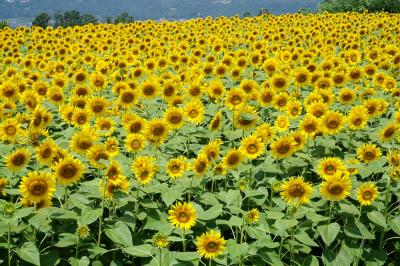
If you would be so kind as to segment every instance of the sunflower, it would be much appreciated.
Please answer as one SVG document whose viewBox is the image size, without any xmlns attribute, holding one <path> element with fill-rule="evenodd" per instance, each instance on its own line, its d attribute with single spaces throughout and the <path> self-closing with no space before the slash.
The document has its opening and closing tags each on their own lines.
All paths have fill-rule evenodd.
<svg viewBox="0 0 400 266">
<path fill-rule="evenodd" d="M 138 156 L 133 162 L 131 168 L 135 176 L 137 181 L 140 185 L 144 185 L 149 183 L 155 175 L 156 171 L 155 159 L 154 157 L 146 156 Z"/>
<path fill-rule="evenodd" d="M 221 81 L 216 79 L 217 80 L 213 80 L 208 86 L 207 91 L 209 96 L 213 99 L 222 99 L 225 93 L 225 87 Z"/>
<path fill-rule="evenodd" d="M 204 233 L 198 237 L 196 239 L 196 244 L 198 253 L 203 257 L 210 260 L 215 258 L 222 254 L 223 254 L 224 250 L 225 250 L 226 240 L 222 237 L 220 232 L 216 232 L 212 230 L 208 232 Z"/>
<path fill-rule="evenodd" d="M 281 137 L 274 141 L 270 144 L 272 156 L 277 159 L 287 158 L 288 157 L 292 155 L 295 151 L 295 149 L 296 143 L 292 137 L 288 136 L 283 136 L 285 137 Z"/>
<path fill-rule="evenodd" d="M 285 115 L 281 115 L 277 117 L 274 123 L 274 126 L 277 130 L 282 132 L 287 131 L 290 126 L 290 122 L 288 117 Z"/>
<path fill-rule="evenodd" d="M 363 183 L 358 189 L 357 194 L 357 199 L 361 205 L 371 205 L 372 202 L 377 198 L 378 194 L 378 190 L 375 184 L 371 182 L 365 182 L 367 183 Z"/>
<path fill-rule="evenodd" d="M 168 124 L 170 128 L 175 129 L 179 129 L 184 125 L 185 121 L 184 122 L 185 115 L 184 111 L 180 108 L 176 107 L 170 107 L 165 111 L 164 116 L 165 121 L 168 123 Z"/>
<path fill-rule="evenodd" d="M 6 158 L 6 167 L 13 172 L 17 172 L 23 169 L 29 162 L 31 154 L 29 150 L 25 148 L 20 148 L 15 151 L 8 156 Z"/>
<path fill-rule="evenodd" d="M 242 89 L 238 88 L 234 88 L 234 89 L 229 90 L 226 96 L 225 97 L 225 106 L 226 106 L 231 110 L 239 108 L 245 103 L 246 99 L 246 95 L 244 91 Z"/>
<path fill-rule="evenodd" d="M 92 115 L 97 116 L 103 115 L 107 110 L 107 109 L 110 104 L 109 102 L 102 97 L 98 97 L 98 96 L 96 97 L 91 97 L 88 102 L 87 105 L 88 110 L 90 111 Z"/>
<path fill-rule="evenodd" d="M 105 145 L 101 145 L 97 144 L 99 145 L 92 145 L 89 150 L 88 148 L 87 155 L 87 157 L 91 165 L 98 168 L 105 168 L 106 164 L 106 160 L 107 162 L 110 158 L 110 155 L 108 151 L 107 150 Z"/>
<path fill-rule="evenodd" d="M 297 205 L 306 204 L 310 199 L 312 192 L 312 185 L 309 183 L 304 181 L 303 177 L 290 177 L 289 179 L 284 181 L 281 185 L 280 192 L 281 197 L 289 204 Z"/>
<path fill-rule="evenodd" d="M 202 153 L 204 153 L 209 161 L 214 161 L 219 158 L 220 152 L 220 145 L 223 143 L 221 139 L 215 139 L 204 147 L 201 152 Z"/>
<path fill-rule="evenodd" d="M 367 163 L 369 163 L 378 159 L 381 155 L 381 151 L 375 144 L 369 143 L 365 143 L 364 145 L 360 146 L 357 150 L 357 154 L 359 159 L 364 162 Z"/>
<path fill-rule="evenodd" d="M 343 175 L 339 173 L 325 179 L 321 184 L 320 187 L 320 192 L 322 195 L 326 200 L 335 201 L 339 201 L 345 199 L 350 193 L 351 187 L 352 189 L 351 181 L 348 175 Z"/>
<path fill-rule="evenodd" d="M 275 90 L 285 91 L 289 85 L 289 81 L 288 81 L 286 76 L 282 74 L 277 74 L 273 75 L 270 81 L 270 83 L 271 87 Z"/>
<path fill-rule="evenodd" d="M 149 142 L 157 146 L 157 145 L 164 143 L 168 136 L 169 132 L 169 127 L 167 123 L 164 119 L 160 119 L 156 118 L 151 120 L 147 123 L 144 135 Z"/>
<path fill-rule="evenodd" d="M 0 178 L 0 195 L 6 196 L 6 191 L 8 184 L 8 179 L 6 178 Z"/>
<path fill-rule="evenodd" d="M 161 249 L 162 248 L 166 248 L 170 245 L 170 241 L 168 240 L 167 236 L 161 233 L 156 233 L 152 238 L 152 242 L 153 246 L 154 246 Z"/>
<path fill-rule="evenodd" d="M 257 137 L 261 138 L 262 142 L 265 144 L 271 142 L 275 135 L 275 132 L 274 127 L 267 123 L 264 123 L 257 127 L 254 133 Z"/>
<path fill-rule="evenodd" d="M 299 129 L 308 137 L 314 137 L 319 130 L 320 124 L 320 123 L 319 119 L 314 116 L 307 114 L 299 124 Z"/>
<path fill-rule="evenodd" d="M 242 139 L 240 148 L 248 159 L 252 160 L 257 158 L 264 154 L 265 150 L 265 145 L 262 141 L 262 138 L 258 137 L 258 136 L 253 134 Z"/>
<path fill-rule="evenodd" d="M 204 175 L 207 170 L 209 166 L 209 163 L 207 155 L 203 153 L 200 153 L 197 157 L 192 164 L 192 171 L 193 171 L 199 176 L 200 176 Z"/>
<path fill-rule="evenodd" d="M 257 223 L 258 222 L 260 217 L 260 213 L 258 209 L 256 208 L 254 208 L 249 211 L 245 213 L 245 221 L 249 224 L 253 223 Z"/>
<path fill-rule="evenodd" d="M 122 169 L 118 161 L 116 160 L 112 160 L 109 165 L 106 171 L 105 175 L 107 179 L 116 180 L 119 176 L 123 175 Z"/>
<path fill-rule="evenodd" d="M 0 124 L 0 139 L 4 142 L 8 141 L 14 143 L 19 141 L 18 137 L 22 136 L 24 132 L 23 131 L 20 127 L 20 124 L 16 119 L 12 118 L 8 118 Z"/>
<path fill-rule="evenodd" d="M 84 127 L 81 131 L 76 133 L 72 136 L 70 144 L 72 151 L 74 151 L 80 153 L 86 153 L 94 144 L 97 139 L 97 136 L 93 130 L 92 130 L 88 127 Z"/>
<path fill-rule="evenodd" d="M 396 150 L 390 150 L 390 151 L 387 156 L 387 160 L 390 165 L 395 168 L 399 167 L 400 165 L 400 151 Z"/>
<path fill-rule="evenodd" d="M 132 134 L 128 134 L 128 135 L 125 140 L 125 147 L 128 152 L 137 152 L 143 149 L 145 145 L 145 139 L 143 135 L 142 134 L 138 134 L 134 133 Z"/>
<path fill-rule="evenodd" d="M 356 92 L 353 90 L 349 88 L 344 88 L 340 90 L 339 95 L 339 102 L 342 104 L 350 104 L 355 100 L 356 96 Z"/>
<path fill-rule="evenodd" d="M 299 150 L 303 149 L 303 148 L 306 143 L 307 139 L 307 135 L 305 134 L 301 131 L 290 132 L 289 136 L 293 138 L 295 144 L 294 147 L 295 151 L 299 151 Z"/>
<path fill-rule="evenodd" d="M 209 129 L 212 131 L 217 131 L 221 128 L 222 122 L 222 111 L 218 111 L 211 120 L 209 125 Z"/>
<path fill-rule="evenodd" d="M 121 90 L 118 98 L 118 102 L 120 106 L 124 108 L 128 108 L 128 109 L 135 105 L 138 101 L 138 97 L 137 92 L 129 88 L 130 89 L 125 89 Z"/>
<path fill-rule="evenodd" d="M 196 210 L 191 203 L 181 202 L 179 202 L 172 206 L 172 207 L 168 212 L 169 216 L 168 218 L 171 223 L 175 226 L 185 230 L 189 230 L 196 224 L 197 214 Z"/>
<path fill-rule="evenodd" d="M 113 179 L 107 179 L 105 185 L 103 185 L 103 181 L 101 178 L 99 181 L 99 189 L 100 195 L 104 195 L 107 198 L 111 198 L 115 195 L 113 194 L 117 191 L 120 191 L 127 192 L 129 188 L 129 182 L 126 178 L 126 177 L 121 175 L 117 177 L 119 178 Z"/>
<path fill-rule="evenodd" d="M 246 98 L 255 100 L 258 96 L 259 87 L 258 83 L 254 80 L 250 80 L 246 79 L 244 80 L 242 80 L 240 84 L 240 88 L 244 93 L 245 91 Z"/>
<path fill-rule="evenodd" d="M 185 111 L 186 117 L 189 121 L 190 122 L 194 124 L 198 124 L 202 122 L 204 118 L 205 109 L 203 103 L 198 99 L 192 99 L 186 105 L 184 109 Z"/>
<path fill-rule="evenodd" d="M 309 104 L 306 109 L 308 114 L 315 116 L 317 118 L 321 118 L 328 110 L 328 105 L 322 101 L 316 101 Z"/>
<path fill-rule="evenodd" d="M 62 88 L 54 86 L 50 88 L 47 93 L 47 97 L 52 103 L 56 105 L 60 105 L 64 103 L 65 99 L 65 96 Z"/>
<path fill-rule="evenodd" d="M 145 130 L 147 126 L 147 121 L 143 118 L 136 114 L 135 113 L 132 117 L 123 121 L 123 126 L 128 133 L 143 133 Z"/>
<path fill-rule="evenodd" d="M 108 137 L 104 143 L 106 149 L 111 159 L 119 154 L 119 144 L 118 140 L 114 137 Z"/>
<path fill-rule="evenodd" d="M 392 140 L 397 134 L 398 130 L 398 126 L 392 123 L 390 123 L 380 130 L 379 135 L 379 137 L 382 142 L 386 142 Z"/>
<path fill-rule="evenodd" d="M 78 181 L 82 176 L 84 171 L 84 166 L 82 162 L 72 157 L 67 157 L 63 159 L 62 159 L 53 167 L 55 175 L 57 178 L 58 182 L 65 185 L 74 183 Z"/>
<path fill-rule="evenodd" d="M 35 207 L 36 209 L 40 209 L 48 207 L 52 206 L 50 205 L 52 204 L 50 199 L 45 199 L 41 200 L 38 202 L 34 202 L 29 200 L 25 198 L 22 198 L 21 201 L 21 205 L 27 207 Z"/>
<path fill-rule="evenodd" d="M 310 77 L 309 75 L 309 71 L 305 68 L 300 68 L 299 70 L 298 68 L 294 74 L 294 80 L 297 87 L 299 87 L 306 86 L 309 81 Z"/>
<path fill-rule="evenodd" d="M 273 100 L 273 106 L 277 109 L 281 111 L 285 111 L 290 100 L 289 97 L 288 93 L 284 92 L 280 92 L 279 94 L 276 94 Z"/>
<path fill-rule="evenodd" d="M 160 87 L 158 82 L 154 79 L 149 79 L 142 83 L 142 84 L 140 88 L 141 96 L 145 99 L 151 99 L 155 98 L 159 95 Z"/>
<path fill-rule="evenodd" d="M 302 111 L 302 107 L 301 103 L 297 100 L 290 100 L 286 106 L 286 112 L 292 120 L 296 118 L 300 115 Z"/>
<path fill-rule="evenodd" d="M 179 177 L 182 177 L 185 171 L 188 167 L 189 166 L 187 162 L 186 163 L 187 158 L 183 156 L 179 156 L 178 158 L 174 158 L 169 160 L 166 167 L 167 174 L 173 179 L 175 179 Z"/>
<path fill-rule="evenodd" d="M 72 123 L 77 127 L 83 127 L 89 124 L 90 120 L 90 114 L 87 110 L 83 109 L 76 108 L 73 113 L 72 116 Z"/>
<path fill-rule="evenodd" d="M 236 128 L 242 129 L 245 130 L 249 130 L 255 126 L 259 119 L 259 116 L 256 110 L 253 106 L 248 105 L 244 105 L 244 106 L 237 110 L 234 114 L 233 121 Z"/>
<path fill-rule="evenodd" d="M 268 107 L 272 105 L 275 100 L 275 92 L 273 89 L 269 88 L 262 88 L 261 91 L 258 96 L 258 103 L 263 107 Z"/>
<path fill-rule="evenodd" d="M 98 133 L 103 136 L 107 136 L 111 135 L 114 131 L 115 123 L 111 118 L 107 117 L 99 117 L 96 119 L 95 126 L 95 127 Z"/>
<path fill-rule="evenodd" d="M 223 159 L 223 163 L 226 168 L 231 169 L 236 169 L 240 163 L 244 160 L 245 156 L 244 152 L 240 149 L 233 149 L 233 148 L 228 151 Z"/>
<path fill-rule="evenodd" d="M 346 118 L 346 122 L 349 126 L 350 129 L 354 130 L 358 130 L 363 129 L 366 125 L 368 121 L 369 117 L 367 111 L 367 109 L 363 106 L 354 106 L 350 111 Z"/>
<path fill-rule="evenodd" d="M 327 111 L 321 119 L 321 125 L 324 132 L 328 134 L 333 135 L 337 133 L 342 129 L 344 122 L 344 115 L 337 111 Z"/>
<path fill-rule="evenodd" d="M 56 182 L 54 177 L 50 173 L 38 172 L 29 172 L 28 175 L 23 177 L 21 183 L 19 187 L 21 193 L 24 199 L 28 200 L 34 203 L 38 203 L 44 200 L 50 200 L 55 192 L 55 188 Z"/>
<path fill-rule="evenodd" d="M 325 157 L 318 162 L 317 168 L 317 172 L 321 177 L 325 179 L 334 175 L 338 173 L 343 173 L 346 169 L 343 162 L 340 158 L 336 157 Z"/>
</svg>

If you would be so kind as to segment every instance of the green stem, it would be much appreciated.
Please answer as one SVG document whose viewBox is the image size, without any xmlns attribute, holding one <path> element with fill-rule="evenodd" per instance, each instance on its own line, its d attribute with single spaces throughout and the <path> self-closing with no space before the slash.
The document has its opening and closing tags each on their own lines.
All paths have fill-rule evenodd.
<svg viewBox="0 0 400 266">
<path fill-rule="evenodd" d="M 184 228 L 182 232 L 183 244 L 182 242 L 183 248 L 183 252 L 186 252 L 186 237 L 185 239 L 186 233 Z"/>
<path fill-rule="evenodd" d="M 64 208 L 67 209 L 67 205 L 68 195 L 68 190 L 67 185 L 65 185 L 64 194 Z"/>
<path fill-rule="evenodd" d="M 136 195 L 135 209 L 135 213 L 136 217 L 138 215 L 139 203 L 139 197 L 140 189 L 140 185 L 138 185 L 138 187 Z"/>
<path fill-rule="evenodd" d="M 12 253 L 11 246 L 11 224 L 9 220 L 8 225 L 8 235 L 7 239 L 8 249 L 8 266 L 11 266 L 11 251 Z"/>
<path fill-rule="evenodd" d="M 159 262 L 160 266 L 162 266 L 162 248 L 159 248 L 159 256 L 160 254 Z"/>
<path fill-rule="evenodd" d="M 103 217 L 104 211 L 105 198 L 105 194 L 107 182 L 106 180 L 103 180 L 104 183 L 103 188 L 103 192 L 101 206 L 101 214 L 99 218 L 99 229 L 98 234 L 97 245 L 100 246 L 100 245 L 102 230 Z"/>
<path fill-rule="evenodd" d="M 75 258 L 78 259 L 79 244 L 79 236 L 77 236 L 76 247 L 75 254 Z"/>
<path fill-rule="evenodd" d="M 388 178 L 386 186 L 385 202 L 384 207 L 384 213 L 385 221 L 387 218 L 388 211 L 388 207 L 390 196 L 390 190 L 391 180 L 389 175 L 388 174 Z M 380 238 L 379 248 L 382 249 L 383 247 L 383 241 L 385 233 L 384 229 L 381 233 Z"/>
<path fill-rule="evenodd" d="M 189 189 L 188 200 L 189 204 L 191 200 L 192 187 L 193 179 L 193 178 L 194 177 L 191 177 Z"/>
</svg>

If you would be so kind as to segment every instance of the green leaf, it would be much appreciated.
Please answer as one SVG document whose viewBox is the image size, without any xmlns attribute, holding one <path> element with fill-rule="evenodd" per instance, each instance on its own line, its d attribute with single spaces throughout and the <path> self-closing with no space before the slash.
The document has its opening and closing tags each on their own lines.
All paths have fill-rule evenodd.
<svg viewBox="0 0 400 266">
<path fill-rule="evenodd" d="M 174 258 L 178 260 L 185 261 L 192 261 L 200 259 L 200 255 L 196 252 L 174 252 L 173 255 Z"/>
<path fill-rule="evenodd" d="M 152 251 L 153 247 L 149 244 L 142 244 L 144 245 L 126 247 L 126 248 L 123 249 L 124 252 L 135 257 L 149 257 L 154 254 L 153 253 Z"/>
<path fill-rule="evenodd" d="M 218 217 L 222 212 L 222 209 L 223 205 L 219 204 L 212 207 L 206 211 L 201 215 L 201 220 L 205 220 L 205 221 L 214 219 Z"/>
<path fill-rule="evenodd" d="M 62 233 L 60 234 L 59 235 L 59 241 L 54 245 L 57 247 L 61 247 L 59 248 L 71 246 L 73 245 L 76 245 L 77 238 L 78 237 L 70 233 Z"/>
<path fill-rule="evenodd" d="M 369 220 L 378 225 L 384 228 L 387 228 L 386 220 L 384 216 L 381 212 L 376 211 L 372 211 L 367 213 L 367 218 L 368 216 Z"/>
<path fill-rule="evenodd" d="M 131 231 L 130 231 L 128 226 L 122 222 L 117 222 L 112 229 L 107 229 L 105 230 L 105 234 L 113 241 L 118 244 L 125 246 L 133 246 L 132 240 L 132 236 Z"/>
<path fill-rule="evenodd" d="M 228 256 L 232 259 L 237 259 L 242 256 L 246 255 L 248 252 L 249 247 L 247 243 L 246 242 L 239 244 L 234 241 L 234 240 L 231 239 L 227 241 L 227 252 Z"/>
<path fill-rule="evenodd" d="M 391 229 L 398 235 L 400 235 L 400 216 L 398 216 L 395 218 L 389 219 L 388 223 Z"/>
<path fill-rule="evenodd" d="M 357 220 L 353 219 L 355 218 L 350 218 L 345 226 L 344 231 L 345 234 L 350 237 L 362 239 L 374 239 L 375 237 L 366 227 L 366 226 Z"/>
<path fill-rule="evenodd" d="M 304 244 L 308 246 L 313 246 L 317 247 L 319 245 L 314 241 L 312 240 L 308 234 L 304 231 L 299 231 L 301 232 L 297 232 L 294 236 L 297 240 Z"/>
<path fill-rule="evenodd" d="M 319 266 L 319 262 L 317 258 L 314 256 L 307 256 L 307 257 L 301 265 L 304 266 Z"/>
<path fill-rule="evenodd" d="M 323 240 L 327 247 L 328 246 L 335 240 L 335 239 L 340 230 L 340 225 L 336 223 L 330 223 L 332 224 L 318 226 L 317 229 Z"/>
<path fill-rule="evenodd" d="M 32 207 L 27 207 L 29 208 L 25 208 L 17 209 L 13 215 L 14 217 L 19 218 L 23 218 L 31 214 L 32 213 L 34 208 Z"/>
<path fill-rule="evenodd" d="M 82 210 L 82 215 L 80 218 L 80 224 L 83 225 L 88 225 L 96 221 L 102 214 L 102 209 L 98 209 L 94 210 L 90 210 L 86 211 Z"/>
<path fill-rule="evenodd" d="M 40 258 L 39 251 L 34 243 L 30 242 L 25 242 L 17 251 L 18 256 L 25 261 L 26 261 L 35 265 L 36 265 L 40 266 Z"/>
</svg>

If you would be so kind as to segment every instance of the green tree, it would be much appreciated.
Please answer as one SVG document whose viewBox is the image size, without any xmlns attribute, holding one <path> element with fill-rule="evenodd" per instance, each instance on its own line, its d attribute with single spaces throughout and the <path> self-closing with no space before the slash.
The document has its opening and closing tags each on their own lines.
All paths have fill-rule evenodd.
<svg viewBox="0 0 400 266">
<path fill-rule="evenodd" d="M 10 27 L 9 23 L 5 20 L 1 20 L 3 21 L 0 21 L 0 29 L 3 29 L 7 27 Z"/>
<path fill-rule="evenodd" d="M 258 14 L 259 16 L 265 14 L 269 14 L 270 13 L 267 8 L 260 8 Z"/>
<path fill-rule="evenodd" d="M 247 12 L 244 12 L 243 17 L 242 15 L 243 18 L 247 17 L 251 17 L 251 13 L 249 11 L 245 11 Z"/>
<path fill-rule="evenodd" d="M 80 16 L 80 12 L 75 10 L 70 10 L 72 11 L 65 11 L 63 15 L 63 22 L 61 26 L 66 27 L 70 27 L 78 25 L 82 25 L 83 20 L 81 14 Z"/>
<path fill-rule="evenodd" d="M 56 28 L 63 25 L 64 21 L 64 18 L 62 13 L 60 12 L 62 11 L 57 11 L 56 13 L 55 11 L 53 18 L 54 16 L 54 23 L 53 27 Z"/>
<path fill-rule="evenodd" d="M 114 21 L 114 23 L 129 23 L 134 22 L 134 18 L 127 13 L 128 12 L 124 12 L 120 14 Z"/>
<path fill-rule="evenodd" d="M 32 22 L 32 26 L 36 26 L 40 27 L 45 28 L 48 26 L 51 19 L 51 18 L 48 14 L 43 12 L 44 13 L 41 13 L 37 16 L 36 16 Z"/>
<path fill-rule="evenodd" d="M 113 17 L 109 16 L 107 16 L 106 19 L 106 23 L 111 24 L 109 23 L 113 23 Z"/>
<path fill-rule="evenodd" d="M 393 13 L 400 13 L 400 0 L 370 0 L 366 1 L 354 0 L 326 0 L 320 4 L 318 10 L 321 12 L 329 12 L 333 13 L 342 12 L 362 12 L 367 9 L 370 12 L 378 12 L 383 11 Z"/>
<path fill-rule="evenodd" d="M 97 20 L 94 15 L 90 14 L 86 14 L 82 15 L 82 24 L 87 24 L 91 23 L 94 24 L 98 21 Z"/>
</svg>

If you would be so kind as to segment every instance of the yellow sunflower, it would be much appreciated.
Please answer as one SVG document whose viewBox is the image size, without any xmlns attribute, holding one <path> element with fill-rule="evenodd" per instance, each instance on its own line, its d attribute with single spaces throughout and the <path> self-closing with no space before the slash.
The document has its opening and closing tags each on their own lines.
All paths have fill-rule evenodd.
<svg viewBox="0 0 400 266">
<path fill-rule="evenodd" d="M 175 179 L 179 177 L 183 176 L 183 175 L 185 171 L 188 167 L 188 163 L 186 162 L 187 158 L 183 156 L 179 156 L 178 158 L 174 158 L 169 160 L 166 167 L 167 173 L 171 178 Z"/>
<path fill-rule="evenodd" d="M 190 122 L 194 124 L 198 124 L 202 122 L 204 119 L 204 114 L 205 112 L 203 103 L 198 99 L 194 98 L 187 103 L 184 109 L 185 111 L 186 117 L 189 121 Z"/>
<path fill-rule="evenodd" d="M 381 155 L 382 154 L 380 148 L 375 145 L 376 144 L 368 143 L 363 144 L 365 145 L 360 146 L 357 150 L 357 154 L 359 159 L 364 162 L 367 163 L 369 163 L 378 159 Z"/>
<path fill-rule="evenodd" d="M 357 194 L 357 198 L 360 204 L 363 205 L 371 205 L 371 203 L 375 200 L 378 195 L 378 190 L 375 184 L 371 182 L 366 182 L 368 183 L 363 183 L 358 189 Z"/>
<path fill-rule="evenodd" d="M 58 182 L 65 185 L 74 183 L 78 181 L 82 176 L 84 171 L 84 166 L 82 162 L 77 159 L 71 157 L 67 157 L 63 159 L 62 159 L 53 167 L 55 175 L 57 178 Z"/>
<path fill-rule="evenodd" d="M 242 129 L 245 130 L 249 130 L 253 128 L 257 123 L 259 119 L 259 116 L 256 110 L 253 106 L 248 105 L 244 105 L 239 109 L 235 111 L 233 121 L 236 128 Z"/>
<path fill-rule="evenodd" d="M 55 178 L 50 173 L 38 172 L 29 172 L 28 175 L 23 177 L 21 183 L 19 187 L 21 193 L 24 199 L 26 199 L 34 203 L 38 203 L 44 200 L 50 200 L 55 192 L 55 183 L 56 185 Z"/>
<path fill-rule="evenodd" d="M 212 131 L 217 131 L 221 128 L 222 124 L 222 111 L 218 111 L 215 115 L 211 120 L 209 125 L 209 129 Z"/>
<path fill-rule="evenodd" d="M 386 142 L 391 140 L 397 135 L 398 131 L 398 126 L 392 123 L 391 123 L 387 125 L 379 131 L 379 137 L 382 142 Z"/>
<path fill-rule="evenodd" d="M 172 207 L 168 212 L 169 216 L 168 218 L 171 223 L 175 226 L 185 230 L 188 230 L 196 224 L 197 215 L 196 214 L 196 210 L 193 206 L 192 203 L 185 203 L 179 202 L 172 206 Z"/>
<path fill-rule="evenodd" d="M 312 185 L 309 183 L 304 181 L 303 177 L 290 177 L 289 179 L 284 181 L 281 185 L 281 190 L 280 194 L 283 199 L 289 204 L 297 205 L 306 204 L 310 199 L 312 192 Z"/>
<path fill-rule="evenodd" d="M 337 111 L 327 111 L 323 116 L 321 119 L 321 124 L 324 132 L 328 134 L 333 135 L 339 132 L 342 128 L 344 124 L 344 115 Z"/>
<path fill-rule="evenodd" d="M 25 148 L 21 148 L 16 150 L 12 153 L 6 157 L 6 166 L 9 170 L 13 172 L 17 172 L 23 169 L 29 162 L 31 154 L 29 150 Z"/>
<path fill-rule="evenodd" d="M 233 148 L 228 151 L 223 159 L 223 163 L 226 168 L 231 169 L 236 169 L 240 163 L 244 160 L 245 156 L 243 151 L 240 149 L 233 149 Z"/>
<path fill-rule="evenodd" d="M 169 127 L 167 122 L 163 119 L 160 119 L 156 118 L 149 121 L 148 122 L 146 126 L 145 132 L 144 134 L 147 140 L 152 144 L 156 145 L 156 146 L 161 144 L 164 143 L 168 136 L 169 132 Z"/>
<path fill-rule="evenodd" d="M 255 159 L 260 156 L 264 154 L 265 150 L 265 145 L 262 138 L 257 136 L 253 134 L 244 138 L 241 142 L 241 144 L 240 148 L 248 159 Z"/>
<path fill-rule="evenodd" d="M 221 235 L 221 234 L 222 233 L 211 230 L 208 232 L 204 233 L 198 237 L 196 239 L 196 244 L 198 253 L 203 257 L 207 259 L 213 259 L 224 253 L 226 242 L 226 241 Z"/>
<path fill-rule="evenodd" d="M 335 174 L 344 172 L 346 169 L 343 162 L 340 158 L 336 157 L 325 157 L 318 162 L 317 168 L 317 172 L 321 177 L 325 179 L 329 177 L 334 176 Z"/>
<path fill-rule="evenodd" d="M 270 144 L 272 156 L 277 159 L 287 158 L 292 155 L 295 151 L 296 142 L 294 140 L 291 136 L 283 136 L 285 137 L 281 137 L 274 141 Z"/>
<path fill-rule="evenodd" d="M 131 168 L 135 176 L 137 181 L 140 185 L 144 185 L 149 183 L 152 179 L 156 173 L 155 157 L 145 156 L 138 156 L 133 162 Z"/>
<path fill-rule="evenodd" d="M 145 139 L 143 135 L 134 133 L 135 134 L 128 134 L 128 135 L 125 140 L 125 147 L 128 152 L 137 152 L 141 150 L 145 147 Z"/>
<path fill-rule="evenodd" d="M 165 111 L 164 116 L 165 121 L 168 123 L 168 124 L 170 128 L 175 129 L 179 129 L 183 126 L 185 122 L 184 117 L 185 119 L 185 114 L 183 110 L 181 108 L 175 107 L 170 107 Z"/>
<path fill-rule="evenodd" d="M 348 175 L 343 175 L 339 173 L 325 179 L 321 184 L 320 187 L 320 192 L 322 195 L 326 200 L 335 201 L 339 201 L 345 199 L 350 193 L 351 187 L 352 189 L 351 181 Z"/>
</svg>

